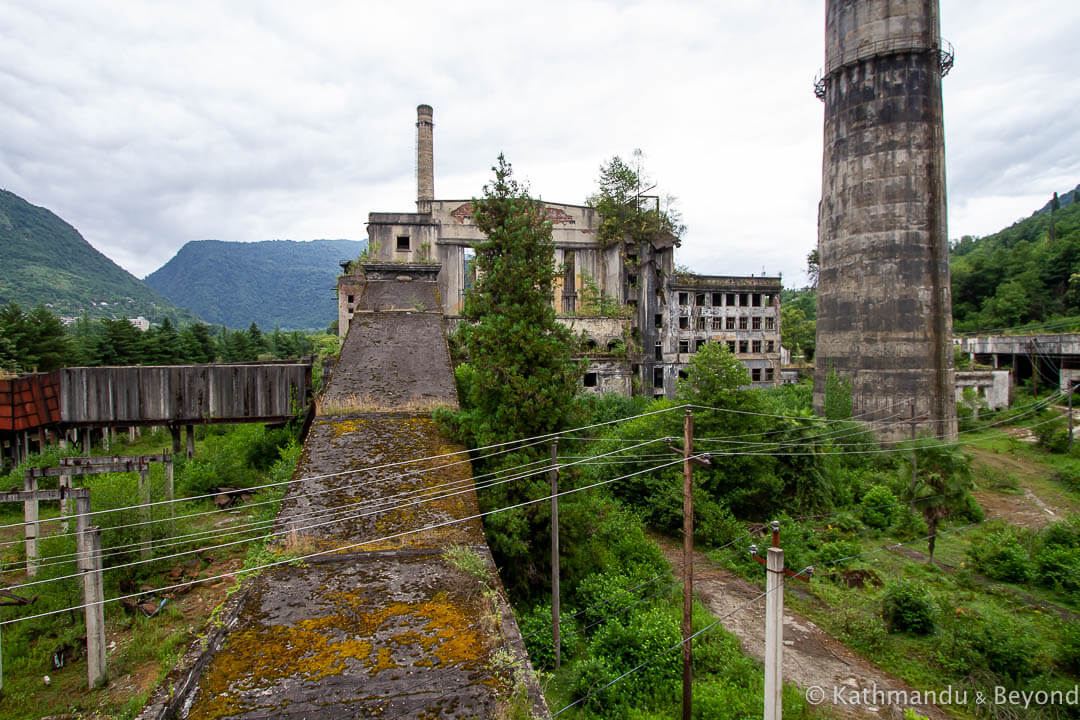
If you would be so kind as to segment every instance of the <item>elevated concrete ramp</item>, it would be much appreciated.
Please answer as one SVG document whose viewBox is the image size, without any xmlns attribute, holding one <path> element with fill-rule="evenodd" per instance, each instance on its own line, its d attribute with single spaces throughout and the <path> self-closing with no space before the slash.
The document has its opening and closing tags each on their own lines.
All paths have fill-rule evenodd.
<svg viewBox="0 0 1080 720">
<path fill-rule="evenodd" d="M 273 569 L 250 581 L 220 640 L 211 641 L 210 656 L 196 686 L 181 702 L 179 715 L 191 718 L 489 718 L 505 714 L 516 688 L 536 718 L 549 715 L 535 682 L 520 683 L 514 677 L 529 666 L 512 613 L 507 606 L 478 519 L 456 522 L 479 513 L 465 449 L 443 438 L 428 412 L 412 412 L 417 403 L 457 405 L 438 302 L 430 310 L 396 309 L 411 301 L 423 280 L 401 281 L 394 277 L 378 290 L 380 309 L 355 315 L 337 369 L 306 442 L 295 477 L 309 478 L 290 487 L 275 522 L 285 547 L 298 554 L 333 551 L 300 565 Z M 445 548 L 466 545 L 491 574 L 483 581 L 443 559 Z M 415 493 L 426 491 L 441 498 L 420 504 Z"/>
</svg>

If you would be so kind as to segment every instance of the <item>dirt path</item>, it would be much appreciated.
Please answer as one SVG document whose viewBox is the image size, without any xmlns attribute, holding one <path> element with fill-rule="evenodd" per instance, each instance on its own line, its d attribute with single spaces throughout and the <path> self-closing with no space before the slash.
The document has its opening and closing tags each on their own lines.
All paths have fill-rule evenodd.
<svg viewBox="0 0 1080 720">
<path fill-rule="evenodd" d="M 874 692 L 900 691 L 909 696 L 915 692 L 907 683 L 884 672 L 800 615 L 784 611 L 783 678 L 803 689 L 810 699 L 819 689 L 824 692 L 822 705 L 831 709 L 842 718 L 878 718 L 901 717 L 901 709 L 870 704 Z M 694 591 L 715 616 L 725 616 L 762 594 L 759 588 L 708 560 L 703 553 L 694 552 Z M 725 619 L 722 625 L 740 638 L 744 650 L 762 662 L 764 655 L 765 618 L 763 602 L 757 602 Z M 656 538 L 669 562 L 676 568 L 682 564 L 681 547 L 668 539 Z M 950 717 L 937 706 L 916 705 L 916 711 L 935 720 L 946 720 Z M 849 702 L 857 693 L 858 701 Z"/>
<path fill-rule="evenodd" d="M 975 469 L 977 474 L 985 467 L 985 472 L 996 472 L 1015 479 L 1019 493 L 1005 492 L 984 488 L 973 491 L 974 496 L 989 517 L 998 516 L 1006 517 L 1010 524 L 1038 530 L 1053 522 L 1065 518 L 1075 507 L 1075 500 L 1069 497 L 1062 491 L 1055 491 L 1046 487 L 1048 472 L 1045 466 L 1040 466 L 1009 454 L 996 452 L 977 447 L 969 447 L 968 451 L 976 461 Z M 1038 484 L 1038 493 L 1033 487 Z"/>
</svg>

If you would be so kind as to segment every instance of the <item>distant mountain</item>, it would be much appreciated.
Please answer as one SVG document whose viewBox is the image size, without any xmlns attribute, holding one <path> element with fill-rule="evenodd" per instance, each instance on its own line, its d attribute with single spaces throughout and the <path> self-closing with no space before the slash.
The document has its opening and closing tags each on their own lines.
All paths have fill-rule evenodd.
<svg viewBox="0 0 1080 720">
<path fill-rule="evenodd" d="M 261 328 L 272 329 L 276 324 L 285 330 L 325 330 L 337 316 L 335 288 L 341 261 L 354 259 L 367 247 L 367 241 L 321 239 L 305 242 L 279 240 L 248 243 L 208 240 L 188 242 L 168 263 L 144 279 L 149 286 L 175 302 L 191 309 L 207 321 L 237 329 L 247 328 L 254 320 Z"/>
<path fill-rule="evenodd" d="M 1074 189 L 1059 194 L 1059 209 L 1076 202 L 1080 202 L 1080 183 Z M 1033 213 L 1033 215 L 1044 214 L 1049 213 L 1053 201 L 1052 197 L 1043 207 Z"/>
<path fill-rule="evenodd" d="M 27 310 L 43 302 L 58 316 L 78 316 L 85 312 L 91 318 L 109 317 L 114 318 L 143 316 L 155 323 L 169 315 L 174 321 L 191 322 L 199 318 L 158 294 L 90 245 L 75 228 L 47 209 L 35 206 L 9 191 L 0 190 L 0 306 L 14 301 Z"/>
</svg>

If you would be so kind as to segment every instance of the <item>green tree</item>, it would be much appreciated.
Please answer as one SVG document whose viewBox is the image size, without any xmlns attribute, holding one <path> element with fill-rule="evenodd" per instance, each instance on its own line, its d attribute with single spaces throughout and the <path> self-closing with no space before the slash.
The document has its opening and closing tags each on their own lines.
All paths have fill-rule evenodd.
<svg viewBox="0 0 1080 720">
<path fill-rule="evenodd" d="M 457 371 L 463 411 L 456 417 L 460 432 L 469 440 L 480 446 L 549 432 L 562 427 L 582 370 L 573 358 L 574 340 L 570 330 L 557 322 L 552 304 L 555 273 L 551 224 L 545 218 L 542 205 L 528 195 L 527 189 L 513 178 L 511 165 L 500 154 L 493 182 L 484 186 L 484 198 L 473 201 L 475 222 L 486 238 L 475 247 L 479 280 L 466 294 L 463 314 L 468 322 L 459 325 L 455 340 L 469 361 Z"/>
<path fill-rule="evenodd" d="M 6 339 L 8 350 L 4 351 L 8 359 L 1 361 L 20 371 L 50 372 L 66 365 L 73 354 L 72 344 L 62 323 L 42 304 L 27 313 L 13 302 L 0 309 L 0 335 Z"/>
<path fill-rule="evenodd" d="M 208 326 L 201 323 L 196 323 L 186 327 L 181 333 L 181 342 L 185 360 L 190 363 L 202 364 L 211 363 L 217 358 L 217 348 Z"/>
<path fill-rule="evenodd" d="M 973 501 L 969 495 L 972 484 L 972 473 L 969 458 L 955 445 L 944 444 L 936 438 L 924 438 L 911 442 L 918 472 L 904 494 L 904 500 L 910 502 L 913 508 L 922 513 L 927 523 L 928 533 L 928 553 L 932 564 L 938 525 L 943 520 L 960 510 L 966 509 Z"/>
<path fill-rule="evenodd" d="M 101 329 L 98 339 L 96 350 L 96 360 L 98 364 L 108 366 L 136 365 L 144 362 L 145 352 L 142 333 L 125 318 L 113 319 L 104 318 L 100 322 Z"/>
<path fill-rule="evenodd" d="M 655 186 L 644 177 L 642 150 L 633 150 L 633 166 L 616 155 L 602 166 L 598 182 L 599 192 L 587 199 L 588 204 L 599 212 L 602 220 L 598 235 L 601 245 L 608 246 L 626 241 L 643 242 L 655 242 L 681 238 L 686 229 L 674 207 L 674 198 L 669 196 L 661 203 L 655 196 L 645 197 Z"/>
<path fill-rule="evenodd" d="M 159 325 L 152 328 L 144 334 L 144 359 L 148 364 L 161 365 L 179 364 L 184 361 L 184 350 L 180 335 L 169 318 L 165 317 Z"/>
<path fill-rule="evenodd" d="M 830 420 L 845 420 L 851 418 L 853 413 L 852 398 L 852 381 L 840 377 L 834 368 L 830 366 L 826 379 L 825 388 L 824 409 L 825 417 Z"/>
</svg>

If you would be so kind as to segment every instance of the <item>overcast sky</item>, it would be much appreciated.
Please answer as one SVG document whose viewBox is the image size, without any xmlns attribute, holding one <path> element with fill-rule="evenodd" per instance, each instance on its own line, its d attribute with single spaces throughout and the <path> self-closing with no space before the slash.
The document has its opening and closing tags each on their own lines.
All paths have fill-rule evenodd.
<svg viewBox="0 0 1080 720">
<path fill-rule="evenodd" d="M 0 0 L 0 186 L 59 214 L 108 256 L 140 278 L 163 265 L 189 240 L 363 239 L 368 212 L 415 210 L 415 105 L 434 106 L 436 198 L 477 196 L 499 151 L 504 153 L 535 194 L 555 202 L 584 203 L 605 159 L 641 148 L 659 192 L 676 196 L 688 230 L 676 260 L 700 272 L 720 274 L 783 273 L 786 286 L 805 284 L 805 255 L 816 245 L 816 210 L 820 192 L 823 104 L 812 95 L 813 79 L 823 64 L 824 0 L 548 2 L 135 2 Z M 1050 195 L 1080 183 L 1080 3 L 1036 0 L 942 0 L 942 36 L 956 47 L 956 66 L 944 83 L 950 237 L 991 234 L 1042 205 Z"/>
</svg>

